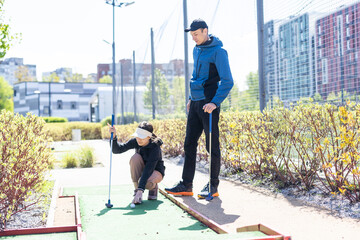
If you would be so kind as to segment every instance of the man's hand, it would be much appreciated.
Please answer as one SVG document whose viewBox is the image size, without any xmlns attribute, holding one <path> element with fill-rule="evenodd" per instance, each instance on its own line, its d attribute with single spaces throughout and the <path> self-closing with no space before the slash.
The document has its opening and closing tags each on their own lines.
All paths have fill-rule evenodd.
<svg viewBox="0 0 360 240">
<path fill-rule="evenodd" d="M 204 112 L 206 112 L 211 113 L 213 110 L 217 108 L 217 106 L 213 103 L 208 103 L 204 105 L 203 108 Z"/>
<path fill-rule="evenodd" d="M 190 99 L 187 104 L 187 112 L 189 112 L 191 101 Z"/>
<path fill-rule="evenodd" d="M 111 126 L 108 122 L 107 124 L 109 128 L 109 133 L 111 133 L 109 134 L 114 133 L 113 136 L 115 139 L 116 135 L 116 130 L 115 126 Z"/>
<path fill-rule="evenodd" d="M 141 204 L 142 202 L 142 197 L 143 191 L 139 189 L 137 189 L 135 195 L 134 194 L 134 198 L 132 202 L 132 203 L 137 204 Z"/>
</svg>

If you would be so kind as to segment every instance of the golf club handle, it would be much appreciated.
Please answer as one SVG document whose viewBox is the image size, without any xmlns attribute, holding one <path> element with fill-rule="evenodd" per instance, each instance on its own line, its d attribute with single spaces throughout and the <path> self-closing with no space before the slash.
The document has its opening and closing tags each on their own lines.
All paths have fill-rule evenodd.
<svg viewBox="0 0 360 240">
<path fill-rule="evenodd" d="M 111 125 L 113 128 L 114 122 L 114 114 L 112 114 L 112 120 Z M 113 132 L 111 132 L 111 138 L 109 139 L 113 140 Z M 111 149 L 112 151 L 112 147 L 111 145 Z"/>
<path fill-rule="evenodd" d="M 209 132 L 211 135 L 212 129 L 212 113 L 209 113 Z"/>
</svg>

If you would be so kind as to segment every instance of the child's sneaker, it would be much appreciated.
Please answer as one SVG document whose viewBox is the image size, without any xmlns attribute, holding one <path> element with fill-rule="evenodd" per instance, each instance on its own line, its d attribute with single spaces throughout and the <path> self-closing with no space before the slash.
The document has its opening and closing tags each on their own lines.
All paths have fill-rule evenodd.
<svg viewBox="0 0 360 240">
<path fill-rule="evenodd" d="M 150 189 L 148 195 L 148 200 L 157 200 L 158 190 L 158 184 L 156 184 L 155 189 L 154 187 L 151 191 Z"/>
<path fill-rule="evenodd" d="M 199 200 L 200 199 L 204 199 L 208 197 L 209 195 L 209 183 L 207 183 L 202 190 L 198 195 Z M 218 190 L 217 192 L 217 187 L 216 187 L 212 185 L 211 186 L 211 193 L 212 197 L 218 197 L 219 195 Z"/>
<path fill-rule="evenodd" d="M 187 187 L 181 180 L 177 185 L 172 188 L 165 188 L 165 190 L 166 192 L 175 196 L 193 196 L 192 188 L 192 184 L 188 184 Z"/>
</svg>

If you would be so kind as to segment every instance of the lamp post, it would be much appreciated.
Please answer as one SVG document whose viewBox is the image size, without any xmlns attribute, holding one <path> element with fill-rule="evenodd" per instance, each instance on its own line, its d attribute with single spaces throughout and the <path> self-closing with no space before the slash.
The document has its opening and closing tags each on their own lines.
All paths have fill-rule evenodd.
<svg viewBox="0 0 360 240">
<path fill-rule="evenodd" d="M 40 93 L 42 93 L 38 90 L 34 91 L 34 93 L 38 95 L 38 115 L 40 118 Z"/>
<path fill-rule="evenodd" d="M 136 2 L 132 1 L 134 2 L 121 2 L 114 0 L 106 0 L 106 4 L 112 5 L 113 7 L 113 34 L 112 53 L 112 85 L 113 89 L 112 91 L 113 109 L 113 114 L 115 115 L 116 106 L 115 95 L 115 90 L 116 86 L 115 81 L 115 71 L 116 73 L 115 64 L 115 6 L 118 7 L 122 7 L 122 6 L 126 7 Z"/>
</svg>

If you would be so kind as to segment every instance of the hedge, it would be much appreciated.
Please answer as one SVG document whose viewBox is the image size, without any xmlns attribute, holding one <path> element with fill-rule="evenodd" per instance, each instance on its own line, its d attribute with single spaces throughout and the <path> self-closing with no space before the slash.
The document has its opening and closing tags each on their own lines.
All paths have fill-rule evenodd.
<svg viewBox="0 0 360 240">
<path fill-rule="evenodd" d="M 52 139 L 54 141 L 68 141 L 72 139 L 72 129 L 80 129 L 81 131 L 81 138 L 84 139 L 88 140 L 93 139 L 101 139 L 101 124 L 99 123 L 77 122 L 66 122 L 64 123 L 47 123 L 45 126 L 45 130 Z"/>
<path fill-rule="evenodd" d="M 256 177 L 265 177 L 273 180 L 281 187 L 292 185 L 308 190 L 314 187 L 315 181 L 319 181 L 322 185 L 324 191 L 330 194 L 342 194 L 352 202 L 360 202 L 360 156 L 359 152 L 360 146 L 359 138 L 360 128 L 360 106 L 349 103 L 345 106 L 337 107 L 329 104 L 323 105 L 299 102 L 296 106 L 285 108 L 281 106 L 262 112 L 221 112 L 219 125 L 222 163 L 228 173 L 232 174 L 243 171 Z M 150 121 L 154 126 L 154 131 L 164 142 L 162 149 L 164 154 L 170 156 L 175 156 L 182 154 L 185 135 L 186 120 L 176 119 L 178 120 L 158 120 Z M 119 141 L 125 142 L 129 139 L 137 126 L 137 124 L 116 126 Z M 205 147 L 204 134 L 199 141 L 198 151 L 199 159 L 207 160 L 208 156 Z M 108 127 L 102 127 L 102 138 L 109 138 Z"/>
</svg>

